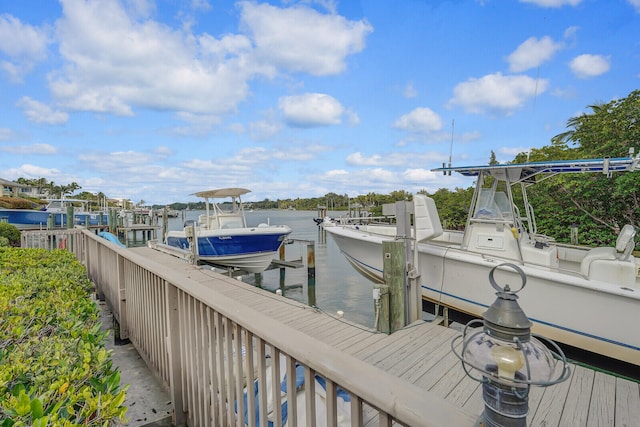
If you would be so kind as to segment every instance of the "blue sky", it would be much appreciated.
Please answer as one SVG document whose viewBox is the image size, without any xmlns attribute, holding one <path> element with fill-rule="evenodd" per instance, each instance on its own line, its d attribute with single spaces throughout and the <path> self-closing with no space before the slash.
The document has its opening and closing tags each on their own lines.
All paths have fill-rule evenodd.
<svg viewBox="0 0 640 427">
<path fill-rule="evenodd" d="M 640 87 L 640 0 L 312 1 L 114 0 L 0 1 L 0 179 L 45 178 L 58 184 L 78 183 L 84 190 L 156 204 L 196 200 L 190 192 L 238 185 L 252 190 L 245 200 L 321 197 L 329 192 L 353 195 L 468 187 L 471 181 L 430 172 L 451 157 L 454 166 L 486 164 L 493 149 L 499 161 L 509 161 L 519 152 L 549 144 L 553 136 L 565 131 L 568 118 L 590 111 L 587 106 L 623 97 Z"/>
</svg>

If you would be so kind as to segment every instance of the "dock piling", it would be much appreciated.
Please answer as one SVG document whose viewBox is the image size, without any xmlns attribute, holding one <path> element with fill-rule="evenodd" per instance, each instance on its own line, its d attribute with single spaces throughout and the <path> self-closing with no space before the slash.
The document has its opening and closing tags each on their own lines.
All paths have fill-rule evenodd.
<svg viewBox="0 0 640 427">
<path fill-rule="evenodd" d="M 390 332 L 395 332 L 405 326 L 405 252 L 404 241 L 385 241 L 382 246 L 383 258 L 384 282 L 389 286 L 389 316 Z"/>
</svg>

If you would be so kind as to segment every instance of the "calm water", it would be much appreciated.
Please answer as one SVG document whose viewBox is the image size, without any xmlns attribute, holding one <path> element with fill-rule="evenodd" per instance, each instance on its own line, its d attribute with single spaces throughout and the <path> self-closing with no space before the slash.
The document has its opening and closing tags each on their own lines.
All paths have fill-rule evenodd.
<svg viewBox="0 0 640 427">
<path fill-rule="evenodd" d="M 290 237 L 294 239 L 311 240 L 315 242 L 316 279 L 315 284 L 315 306 L 327 312 L 334 314 L 339 310 L 343 311 L 345 318 L 368 327 L 373 327 L 374 313 L 372 294 L 373 284 L 358 274 L 348 263 L 333 241 L 313 220 L 318 214 L 313 211 L 255 211 L 246 213 L 248 225 L 256 225 L 260 223 L 281 224 L 288 225 L 292 230 Z M 305 244 L 286 245 L 286 260 L 303 258 L 305 268 L 287 269 L 282 283 L 279 269 L 263 272 L 261 287 L 273 291 L 282 288 L 284 296 L 308 304 L 309 298 L 306 259 L 307 249 Z M 567 346 L 562 346 L 569 359 L 640 380 L 640 374 L 635 366 L 610 359 Z M 203 211 L 186 211 L 178 218 L 169 218 L 169 229 L 181 229 L 184 220 L 197 218 Z M 456 313 L 450 311 L 451 319 L 464 323 L 471 319 L 467 316 L 456 317 Z M 251 274 L 243 278 L 243 282 L 255 284 L 255 275 Z M 331 217 L 340 216 L 346 212 L 330 212 Z"/>
<path fill-rule="evenodd" d="M 318 214 L 314 211 L 256 211 L 246 212 L 247 224 L 253 226 L 264 223 L 275 225 L 287 225 L 293 230 L 289 237 L 295 239 L 315 241 L 315 306 L 327 312 L 334 314 L 341 309 L 347 319 L 372 328 L 374 320 L 374 309 L 372 296 L 373 284 L 358 274 L 348 263 L 333 241 L 313 220 Z M 279 269 L 263 272 L 261 287 L 273 291 L 281 289 L 286 297 L 308 304 L 309 300 L 308 281 L 306 264 L 307 254 L 307 245 L 303 243 L 285 245 L 286 260 L 302 259 L 306 267 L 297 269 L 287 268 L 282 283 Z M 186 219 L 195 219 L 204 211 L 184 211 L 176 218 L 170 218 L 168 224 L 169 230 L 180 230 Z M 245 283 L 257 284 L 253 273 L 242 278 Z M 330 216 L 340 216 L 343 212 L 332 212 Z"/>
</svg>

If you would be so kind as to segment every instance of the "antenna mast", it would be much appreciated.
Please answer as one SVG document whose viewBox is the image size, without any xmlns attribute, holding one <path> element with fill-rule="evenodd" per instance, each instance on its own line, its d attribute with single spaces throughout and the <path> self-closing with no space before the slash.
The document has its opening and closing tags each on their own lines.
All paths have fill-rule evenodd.
<svg viewBox="0 0 640 427">
<path fill-rule="evenodd" d="M 451 136 L 450 149 L 449 162 L 448 167 L 451 168 L 452 164 L 452 153 L 454 134 L 454 119 L 452 119 L 452 131 Z M 449 170 L 448 173 L 449 177 L 451 174 L 451 170 Z"/>
</svg>

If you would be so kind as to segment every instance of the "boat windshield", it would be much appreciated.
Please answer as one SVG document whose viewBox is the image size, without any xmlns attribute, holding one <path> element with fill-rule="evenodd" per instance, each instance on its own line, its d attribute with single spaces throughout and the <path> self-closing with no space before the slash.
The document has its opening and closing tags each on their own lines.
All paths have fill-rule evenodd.
<svg viewBox="0 0 640 427">
<path fill-rule="evenodd" d="M 511 218 L 512 216 L 510 204 L 507 195 L 502 191 L 497 191 L 497 192 L 490 188 L 480 190 L 473 217 L 477 219 L 491 219 L 502 220 Z"/>
</svg>

